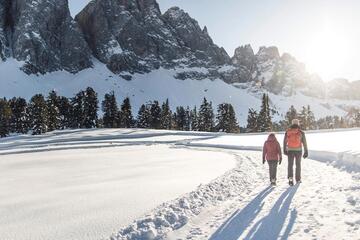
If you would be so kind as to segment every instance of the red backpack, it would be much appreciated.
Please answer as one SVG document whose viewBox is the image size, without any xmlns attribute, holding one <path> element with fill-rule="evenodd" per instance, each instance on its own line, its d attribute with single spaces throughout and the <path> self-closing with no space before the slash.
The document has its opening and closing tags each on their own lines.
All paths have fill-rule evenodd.
<svg viewBox="0 0 360 240">
<path fill-rule="evenodd" d="M 302 146 L 302 134 L 300 129 L 296 128 L 292 129 L 288 129 L 286 135 L 287 133 L 287 146 L 290 148 L 301 148 Z"/>
</svg>

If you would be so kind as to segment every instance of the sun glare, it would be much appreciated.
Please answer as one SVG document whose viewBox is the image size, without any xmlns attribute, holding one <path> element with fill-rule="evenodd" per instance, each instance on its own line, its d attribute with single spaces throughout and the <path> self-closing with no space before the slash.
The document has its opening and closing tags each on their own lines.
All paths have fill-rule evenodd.
<svg viewBox="0 0 360 240">
<path fill-rule="evenodd" d="M 305 46 L 306 56 L 305 61 L 309 71 L 318 73 L 322 77 L 327 81 L 330 80 L 334 76 L 339 76 L 339 78 L 346 68 L 346 60 L 348 59 L 350 50 L 349 45 L 350 38 L 338 28 L 332 27 L 328 27 L 321 29 L 316 33 L 308 37 L 308 41 Z"/>
</svg>

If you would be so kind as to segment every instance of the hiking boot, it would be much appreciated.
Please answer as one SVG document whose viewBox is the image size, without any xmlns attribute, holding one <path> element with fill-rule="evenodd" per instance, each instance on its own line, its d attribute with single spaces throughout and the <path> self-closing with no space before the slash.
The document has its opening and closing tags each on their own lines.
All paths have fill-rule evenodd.
<svg viewBox="0 0 360 240">
<path fill-rule="evenodd" d="M 289 178 L 289 185 L 292 186 L 294 185 L 294 183 L 292 178 Z"/>
</svg>

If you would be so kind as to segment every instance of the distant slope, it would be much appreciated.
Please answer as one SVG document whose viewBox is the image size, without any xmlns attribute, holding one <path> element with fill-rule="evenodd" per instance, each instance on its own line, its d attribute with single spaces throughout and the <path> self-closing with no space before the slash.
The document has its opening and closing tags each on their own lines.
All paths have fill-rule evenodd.
<svg viewBox="0 0 360 240">
<path fill-rule="evenodd" d="M 1 86 L 7 86 L 0 88 L 0 95 L 9 98 L 16 96 L 21 96 L 28 99 L 36 93 L 41 93 L 45 94 L 54 89 L 61 95 L 71 97 L 80 90 L 84 89 L 89 86 L 93 87 L 99 94 L 100 101 L 102 101 L 104 94 L 114 90 L 119 102 L 125 97 L 130 97 L 134 115 L 136 115 L 140 105 L 151 100 L 156 100 L 163 101 L 168 98 L 173 109 L 179 105 L 192 107 L 195 105 L 200 105 L 203 98 L 205 97 L 212 101 L 216 105 L 225 102 L 233 103 L 241 126 L 246 124 L 247 113 L 249 108 L 259 108 L 262 91 L 254 89 L 247 85 L 236 86 L 228 84 L 221 80 L 179 80 L 174 77 L 177 73 L 185 70 L 190 71 L 190 69 L 167 70 L 163 69 L 155 70 L 146 74 L 135 74 L 131 82 L 126 80 L 108 70 L 105 65 L 95 62 L 94 68 L 84 70 L 76 74 L 72 74 L 64 71 L 60 71 L 38 76 L 34 75 L 27 75 L 18 68 L 22 64 L 11 59 L 0 64 L 1 82 Z M 360 101 L 322 100 L 305 96 L 299 93 L 289 97 L 282 96 L 269 93 L 272 107 L 279 111 L 280 115 L 276 116 L 275 119 L 282 119 L 281 114 L 285 113 L 291 105 L 299 108 L 305 105 L 310 105 L 314 111 L 316 117 L 323 117 L 327 115 L 344 115 L 346 112 L 342 109 L 347 106 L 358 106 Z M 196 68 L 197 71 L 205 71 L 206 69 Z"/>
</svg>

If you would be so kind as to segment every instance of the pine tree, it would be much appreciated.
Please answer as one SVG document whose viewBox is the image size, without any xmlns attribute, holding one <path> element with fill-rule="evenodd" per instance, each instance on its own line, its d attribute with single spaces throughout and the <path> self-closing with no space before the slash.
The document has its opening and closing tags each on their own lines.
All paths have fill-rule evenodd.
<svg viewBox="0 0 360 240">
<path fill-rule="evenodd" d="M 186 116 L 185 121 L 185 131 L 190 131 L 191 129 L 191 111 L 189 107 L 190 106 L 187 106 L 185 112 Z"/>
<path fill-rule="evenodd" d="M 251 108 L 250 108 L 248 113 L 247 124 L 247 131 L 250 132 L 257 132 L 259 131 L 258 122 L 258 115 L 257 111 Z"/>
<path fill-rule="evenodd" d="M 358 111 L 355 116 L 355 127 L 360 127 L 360 111 Z"/>
<path fill-rule="evenodd" d="M 316 120 L 314 114 L 311 110 L 310 105 L 308 105 L 307 108 L 307 115 L 308 129 L 312 130 L 316 129 Z"/>
<path fill-rule="evenodd" d="M 12 115 L 11 109 L 10 105 L 6 99 L 4 98 L 5 99 L 0 99 L 0 137 L 2 138 L 8 136 L 10 132 L 10 123 Z"/>
<path fill-rule="evenodd" d="M 174 115 L 176 126 L 176 130 L 186 131 L 187 127 L 187 116 L 186 111 L 184 107 L 181 106 L 176 108 L 176 114 Z"/>
<path fill-rule="evenodd" d="M 39 135 L 44 133 L 47 132 L 48 128 L 47 124 L 48 122 L 48 111 L 46 102 L 42 94 L 37 94 L 31 98 L 29 106 L 29 112 L 31 116 L 31 123 L 30 123 L 33 135 Z"/>
<path fill-rule="evenodd" d="M 64 129 L 71 128 L 72 113 L 72 106 L 68 98 L 63 96 L 60 96 L 58 102 L 58 106 L 60 118 L 60 129 Z"/>
<path fill-rule="evenodd" d="M 29 117 L 26 100 L 22 98 L 12 98 L 9 103 L 11 108 L 12 115 L 10 124 L 11 126 L 10 131 L 13 132 L 18 133 L 22 133 L 24 134 L 28 132 L 29 128 Z"/>
<path fill-rule="evenodd" d="M 301 124 L 302 129 L 306 130 L 309 129 L 309 124 L 308 119 L 307 108 L 303 106 L 302 109 L 298 115 L 298 118 Z"/>
<path fill-rule="evenodd" d="M 98 115 L 97 116 L 98 108 L 98 102 L 97 93 L 90 87 L 88 87 L 85 92 L 85 96 L 84 101 L 83 110 L 85 118 L 84 119 L 84 123 L 83 127 L 86 128 L 93 128 L 97 127 Z"/>
<path fill-rule="evenodd" d="M 161 109 L 158 101 L 154 101 L 151 105 L 150 111 L 151 117 L 151 122 L 150 127 L 154 129 L 160 129 L 161 125 Z"/>
<path fill-rule="evenodd" d="M 198 115 L 196 105 L 193 110 L 190 113 L 191 129 L 191 131 L 199 131 L 198 122 Z"/>
<path fill-rule="evenodd" d="M 294 107 L 293 105 L 292 105 L 286 114 L 285 119 L 288 126 L 290 126 L 292 122 L 293 119 L 297 119 L 298 115 L 297 111 Z"/>
<path fill-rule="evenodd" d="M 125 128 L 130 128 L 133 126 L 134 122 L 134 120 L 132 114 L 132 110 L 130 102 L 130 100 L 127 96 L 127 98 L 125 98 L 121 106 L 120 117 L 120 127 Z"/>
<path fill-rule="evenodd" d="M 234 133 L 240 132 L 239 131 L 239 127 L 236 119 L 235 112 L 232 105 L 227 103 L 223 103 L 223 104 L 218 105 L 217 114 L 216 119 L 217 117 L 217 124 L 216 129 L 221 132 Z"/>
<path fill-rule="evenodd" d="M 151 104 L 144 105 L 143 103 L 140 108 L 138 112 L 137 119 L 137 127 L 140 128 L 150 128 L 151 126 L 151 113 L 150 108 L 151 110 Z"/>
<path fill-rule="evenodd" d="M 61 122 L 59 108 L 58 109 L 59 103 L 59 97 L 58 97 L 56 92 L 55 91 L 51 91 L 49 94 L 49 95 L 46 102 L 47 103 L 48 115 L 48 121 L 47 125 L 48 127 L 48 131 L 53 131 L 61 128 L 60 127 Z"/>
<path fill-rule="evenodd" d="M 115 128 L 119 126 L 118 123 L 119 122 L 118 115 L 119 110 L 117 104 L 115 95 L 113 91 L 111 93 L 107 94 L 105 94 L 104 99 L 102 103 L 102 110 L 104 114 L 103 117 L 103 126 L 106 128 Z"/>
<path fill-rule="evenodd" d="M 70 124 L 71 128 L 82 128 L 84 127 L 85 117 L 84 106 L 85 96 L 85 92 L 83 91 L 79 91 L 71 100 L 71 107 L 72 111 L 71 116 L 72 116 Z"/>
<path fill-rule="evenodd" d="M 209 103 L 205 97 L 203 100 L 203 102 L 201 106 L 200 106 L 198 122 L 199 131 L 201 131 L 210 132 L 214 130 L 214 114 L 211 101 Z"/>
<path fill-rule="evenodd" d="M 271 117 L 269 103 L 269 98 L 267 94 L 263 94 L 261 109 L 259 113 L 257 123 L 258 121 L 258 127 L 260 132 L 263 132 L 270 131 L 272 126 L 272 122 Z"/>
<path fill-rule="evenodd" d="M 160 116 L 161 122 L 161 129 L 165 129 L 170 130 L 172 125 L 172 113 L 169 105 L 169 101 L 168 99 L 162 104 L 161 113 L 161 118 Z"/>
</svg>

